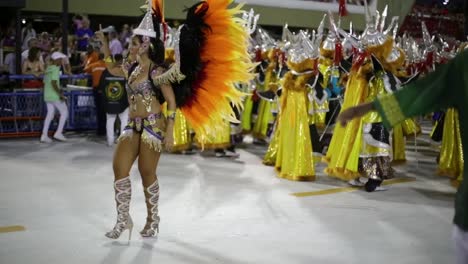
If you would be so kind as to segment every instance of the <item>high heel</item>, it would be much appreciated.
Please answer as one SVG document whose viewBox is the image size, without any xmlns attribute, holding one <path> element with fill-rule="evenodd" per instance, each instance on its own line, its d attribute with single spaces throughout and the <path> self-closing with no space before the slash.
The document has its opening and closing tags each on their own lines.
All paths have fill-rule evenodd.
<svg viewBox="0 0 468 264">
<path fill-rule="evenodd" d="M 131 196 L 131 183 L 129 177 L 125 177 L 125 178 L 115 181 L 114 185 L 115 193 L 115 198 L 117 206 L 117 221 L 113 229 L 105 234 L 107 238 L 115 239 L 119 238 L 124 231 L 128 229 L 129 231 L 129 240 L 131 239 L 131 235 L 133 228 L 133 223 L 132 219 L 129 214 L 129 207 Z"/>
<path fill-rule="evenodd" d="M 131 239 L 133 228 L 133 222 L 130 216 L 129 215 L 129 220 L 127 224 L 127 228 L 125 228 L 129 230 L 129 236 L 128 241 L 132 240 Z"/>
<path fill-rule="evenodd" d="M 140 233 L 142 237 L 153 237 L 159 234 L 159 226 L 160 218 L 158 215 L 158 211 L 159 189 L 159 185 L 157 177 L 155 181 L 145 190 L 146 201 L 148 210 L 147 222 L 144 228 Z"/>
</svg>

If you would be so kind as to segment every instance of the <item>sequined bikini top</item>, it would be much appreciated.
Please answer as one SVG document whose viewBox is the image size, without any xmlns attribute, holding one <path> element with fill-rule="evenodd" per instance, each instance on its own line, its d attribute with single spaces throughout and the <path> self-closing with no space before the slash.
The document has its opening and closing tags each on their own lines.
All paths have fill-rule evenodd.
<svg viewBox="0 0 468 264">
<path fill-rule="evenodd" d="M 126 87 L 127 93 L 130 96 L 140 95 L 144 97 L 149 96 L 147 95 L 156 96 L 156 94 L 153 89 L 153 87 L 150 80 L 147 80 L 136 84 L 136 87 L 132 88 L 129 83 Z"/>
</svg>

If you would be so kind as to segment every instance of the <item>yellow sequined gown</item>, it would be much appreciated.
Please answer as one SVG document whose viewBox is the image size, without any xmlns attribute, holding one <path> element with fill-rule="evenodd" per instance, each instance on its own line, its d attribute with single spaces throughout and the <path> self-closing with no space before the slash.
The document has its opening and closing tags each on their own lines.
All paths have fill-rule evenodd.
<svg viewBox="0 0 468 264">
<path fill-rule="evenodd" d="M 263 164 L 267 165 L 268 166 L 275 166 L 278 151 L 279 145 L 280 131 L 279 127 L 281 116 L 281 112 L 279 111 L 276 122 L 274 126 L 274 131 L 272 137 L 270 141 L 269 146 L 263 160 Z M 279 104 L 281 101 L 281 99 L 276 99 L 279 101 L 276 106 L 280 108 Z"/>
<path fill-rule="evenodd" d="M 278 148 L 275 166 L 278 171 L 279 177 L 290 180 L 301 181 L 310 181 L 315 180 L 315 172 L 312 151 L 312 146 L 309 129 L 309 121 L 307 105 L 307 95 L 306 84 L 313 74 L 295 75 L 291 72 L 287 72 L 282 81 L 283 89 L 281 97 L 281 106 L 280 117 L 278 125 Z M 304 62 L 298 64 L 288 63 L 289 68 L 299 73 L 313 68 L 313 60 L 308 59 Z"/>
<path fill-rule="evenodd" d="M 328 166 L 325 170 L 326 174 L 346 181 L 354 179 L 360 175 L 358 166 L 362 143 L 362 131 L 363 125 L 362 118 L 357 118 L 348 123 L 345 127 L 336 124 L 330 145 L 324 161 L 328 163 Z M 362 67 L 352 67 L 349 78 L 347 83 L 342 107 L 342 111 L 365 102 L 368 94 L 368 82 L 365 76 L 373 70 L 372 65 L 368 59 Z"/>
<path fill-rule="evenodd" d="M 269 127 L 273 125 L 275 119 L 272 112 L 273 108 L 273 103 L 265 100 L 260 100 L 258 107 L 257 116 L 254 126 L 252 131 L 254 138 L 259 139 L 265 140 L 268 135 L 267 135 Z M 263 86 L 259 85 L 257 87 L 257 91 L 267 91 L 276 87 L 277 79 L 276 73 L 277 61 L 277 57 L 276 53 L 279 52 L 275 49 L 270 49 L 267 54 L 269 62 L 269 64 L 265 71 L 265 80 Z"/>
<path fill-rule="evenodd" d="M 179 109 L 176 109 L 176 116 L 174 122 L 173 135 L 174 141 L 172 151 L 170 152 L 175 153 L 191 149 L 192 145 L 192 139 L 190 126 L 188 122 L 185 117 Z M 167 116 L 167 103 L 164 103 L 162 106 L 163 113 Z"/>
<path fill-rule="evenodd" d="M 412 119 L 408 119 L 403 122 L 393 127 L 392 143 L 393 159 L 392 164 L 395 165 L 407 162 L 406 161 L 406 152 L 405 154 L 406 146 L 406 138 L 415 137 L 421 133 L 421 129 L 419 125 Z"/>
<path fill-rule="evenodd" d="M 203 147 L 205 150 L 212 149 L 223 149 L 231 146 L 231 126 L 229 122 L 225 121 L 222 125 L 218 127 L 218 130 L 206 135 L 206 136 Z M 198 135 L 195 135 L 195 139 L 196 145 L 200 148 L 202 147 L 201 142 L 201 141 Z"/>
<path fill-rule="evenodd" d="M 458 111 L 452 108 L 449 108 L 446 113 L 444 122 L 442 143 L 441 145 L 439 165 L 438 170 L 438 174 L 443 176 L 447 176 L 453 179 L 453 184 L 458 185 L 462 179 L 464 162 L 463 155 L 463 151 L 460 132 L 459 119 Z"/>
<path fill-rule="evenodd" d="M 278 151 L 279 145 L 279 135 L 280 131 L 278 127 L 276 127 L 272 138 L 269 144 L 269 146 L 262 163 L 268 166 L 275 166 Z M 279 123 L 279 118 L 278 121 Z"/>
<path fill-rule="evenodd" d="M 177 109 L 176 112 L 176 117 L 174 123 L 174 127 L 173 132 L 174 144 L 172 150 L 172 152 L 178 152 L 191 149 L 192 145 L 191 129 L 185 117 L 179 109 Z"/>
</svg>

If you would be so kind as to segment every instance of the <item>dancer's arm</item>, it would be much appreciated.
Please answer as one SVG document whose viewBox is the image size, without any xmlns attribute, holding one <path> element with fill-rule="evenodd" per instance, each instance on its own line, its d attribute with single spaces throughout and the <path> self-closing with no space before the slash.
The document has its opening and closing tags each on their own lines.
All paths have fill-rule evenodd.
<svg viewBox="0 0 468 264">
<path fill-rule="evenodd" d="M 468 51 L 465 51 L 445 65 L 441 65 L 439 69 L 425 77 L 408 85 L 395 93 L 380 97 L 373 102 L 348 109 L 342 112 L 338 118 L 340 123 L 345 124 L 354 118 L 362 116 L 366 113 L 373 110 L 377 110 L 382 117 L 385 126 L 389 128 L 411 117 L 424 114 L 451 107 L 458 107 L 467 103 L 464 96 L 468 93 Z"/>
<path fill-rule="evenodd" d="M 172 86 L 169 84 L 164 84 L 162 85 L 161 86 L 161 90 L 165 99 L 167 103 L 167 125 L 165 139 L 165 145 L 168 150 L 171 150 L 172 147 L 174 142 L 173 135 L 173 130 L 175 118 L 176 104 L 175 97 Z"/>
</svg>

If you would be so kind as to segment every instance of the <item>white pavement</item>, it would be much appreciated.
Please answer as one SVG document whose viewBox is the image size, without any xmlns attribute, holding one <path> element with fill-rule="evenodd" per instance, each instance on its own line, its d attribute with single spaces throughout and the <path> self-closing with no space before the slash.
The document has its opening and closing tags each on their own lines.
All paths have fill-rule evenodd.
<svg viewBox="0 0 468 264">
<path fill-rule="evenodd" d="M 412 159 L 419 158 L 423 160 L 417 167 L 414 161 L 403 167 L 397 167 L 399 177 L 416 177 L 414 182 L 391 185 L 389 191 L 374 193 L 359 191 L 296 198 L 292 193 L 331 189 L 347 185 L 323 175 L 323 163 L 317 167 L 317 182 L 292 182 L 277 178 L 273 168 L 262 165 L 260 157 L 265 148 L 254 146 L 239 150 L 241 157 L 237 160 L 215 158 L 208 155 L 163 155 L 158 171 L 161 187 L 160 211 L 161 221 L 161 232 L 158 239 L 142 239 L 137 232 L 144 226 L 146 211 L 141 183 L 136 166 L 131 171 L 133 195 L 131 213 L 136 227 L 131 242 L 127 244 L 127 232 L 114 242 L 103 235 L 115 224 L 115 207 L 113 193 L 113 176 L 111 162 L 113 150 L 100 142 L 84 136 L 73 136 L 67 143 L 39 144 L 38 139 L 0 140 L 0 230 L 16 225 L 23 226 L 26 230 L 17 232 L 0 232 L 0 264 L 48 263 L 104 264 L 133 263 L 143 264 L 152 263 L 240 263 L 395 264 L 446 264 L 455 263 L 451 237 L 454 191 L 447 179 L 435 176 L 435 155 L 427 150 L 409 154 Z"/>
</svg>

